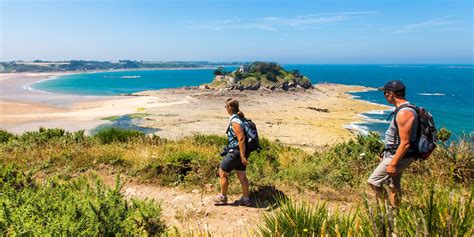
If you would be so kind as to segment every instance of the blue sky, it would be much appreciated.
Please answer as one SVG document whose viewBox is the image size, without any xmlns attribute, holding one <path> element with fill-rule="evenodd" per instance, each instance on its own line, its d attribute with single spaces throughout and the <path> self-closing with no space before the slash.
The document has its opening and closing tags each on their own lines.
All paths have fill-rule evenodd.
<svg viewBox="0 0 474 237">
<path fill-rule="evenodd" d="M 473 35 L 473 0 L 421 1 L 362 0 L 290 1 L 271 0 L 236 1 L 232 0 L 184 1 L 148 1 L 140 0 L 120 1 L 98 0 L 92 1 L 62 0 L 46 1 L 0 0 L 1 15 L 0 20 L 0 61 L 41 59 L 54 60 L 84 59 L 89 60 L 111 60 L 126 59 L 159 61 L 178 60 L 240 61 L 262 60 L 283 63 L 353 64 L 380 63 L 473 63 L 474 48 Z"/>
</svg>

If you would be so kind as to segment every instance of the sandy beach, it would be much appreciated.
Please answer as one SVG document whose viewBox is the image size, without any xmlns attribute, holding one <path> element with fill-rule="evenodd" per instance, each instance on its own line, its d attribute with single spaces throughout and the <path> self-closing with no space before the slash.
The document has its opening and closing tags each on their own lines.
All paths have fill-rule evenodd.
<svg viewBox="0 0 474 237">
<path fill-rule="evenodd" d="M 146 113 L 141 126 L 159 128 L 157 135 L 172 139 L 196 133 L 224 135 L 228 119 L 224 106 L 225 99 L 232 97 L 239 100 L 241 109 L 247 117 L 255 121 L 262 136 L 286 144 L 310 150 L 349 139 L 354 134 L 343 126 L 361 120 L 359 114 L 367 111 L 387 109 L 386 107 L 353 99 L 347 92 L 370 90 L 366 87 L 329 84 L 316 84 L 315 89 L 295 92 L 287 91 L 220 91 L 192 88 L 167 89 L 137 93 L 132 96 L 91 96 L 54 94 L 28 90 L 26 85 L 65 73 L 28 73 L 26 74 L 0 74 L 0 128 L 17 134 L 42 127 L 60 127 L 70 131 L 83 129 L 87 131 L 107 122 L 101 118 L 137 113 Z"/>
</svg>

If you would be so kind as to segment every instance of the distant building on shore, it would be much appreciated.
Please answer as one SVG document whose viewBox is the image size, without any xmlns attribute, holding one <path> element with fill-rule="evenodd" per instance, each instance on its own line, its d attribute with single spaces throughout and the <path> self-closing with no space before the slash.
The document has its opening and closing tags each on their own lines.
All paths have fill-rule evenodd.
<svg viewBox="0 0 474 237">
<path fill-rule="evenodd" d="M 243 74 L 250 72 L 250 66 L 246 65 L 241 65 L 239 69 L 239 72 Z"/>
</svg>

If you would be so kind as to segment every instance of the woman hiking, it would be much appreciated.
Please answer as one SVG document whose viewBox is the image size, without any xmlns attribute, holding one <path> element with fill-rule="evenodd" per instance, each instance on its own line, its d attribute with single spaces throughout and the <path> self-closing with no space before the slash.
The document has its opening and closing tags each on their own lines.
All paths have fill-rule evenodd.
<svg viewBox="0 0 474 237">
<path fill-rule="evenodd" d="M 234 205 L 248 206 L 248 207 L 252 205 L 249 195 L 249 182 L 246 175 L 246 167 L 248 163 L 246 151 L 244 127 L 241 126 L 244 115 L 239 109 L 239 105 L 238 101 L 231 98 L 228 98 L 225 107 L 230 116 L 228 128 L 226 133 L 228 138 L 227 154 L 222 154 L 224 157 L 219 168 L 219 173 L 221 190 L 221 194 L 217 196 L 215 201 L 218 203 L 227 203 L 228 199 L 227 197 L 230 171 L 235 170 L 242 186 L 242 197 L 238 200 L 234 202 Z"/>
</svg>

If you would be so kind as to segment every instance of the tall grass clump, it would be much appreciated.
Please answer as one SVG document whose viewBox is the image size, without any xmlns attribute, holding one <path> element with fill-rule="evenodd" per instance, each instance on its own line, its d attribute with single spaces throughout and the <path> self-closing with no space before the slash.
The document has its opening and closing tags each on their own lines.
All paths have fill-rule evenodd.
<svg viewBox="0 0 474 237">
<path fill-rule="evenodd" d="M 474 224 L 473 201 L 474 187 L 466 193 L 464 190 L 452 190 L 436 189 L 432 188 L 414 197 L 408 202 L 404 203 L 400 208 L 396 209 L 391 208 L 388 203 L 382 204 L 377 203 L 371 205 L 366 199 L 365 204 L 366 212 L 362 217 L 374 236 L 472 236 L 474 233 Z"/>
<path fill-rule="evenodd" d="M 120 190 L 120 183 L 118 179 L 114 188 L 105 187 L 96 177 L 91 180 L 84 178 L 71 181 L 65 181 L 57 178 L 49 179 L 42 183 L 35 183 L 27 173 L 19 172 L 16 168 L 10 167 L 1 167 L 0 194 L 0 235 L 31 235 L 36 236 L 53 235 L 106 236 L 119 234 L 130 235 L 157 235 L 165 232 L 164 222 L 160 219 L 161 213 L 161 208 L 157 203 L 147 200 L 134 200 L 126 201 Z"/>
<path fill-rule="evenodd" d="M 360 219 L 357 212 L 351 213 L 343 213 L 335 212 L 331 213 L 325 203 L 319 203 L 312 206 L 306 202 L 296 202 L 286 199 L 281 199 L 278 201 L 279 209 L 271 213 L 263 213 L 263 224 L 259 225 L 256 234 L 262 236 L 350 236 L 353 232 L 362 233 L 368 233 L 361 225 Z"/>
<path fill-rule="evenodd" d="M 334 208 L 329 208 L 323 203 L 312 205 L 305 202 L 296 202 L 289 200 L 283 200 L 279 201 L 280 208 L 272 213 L 263 213 L 263 223 L 257 227 L 257 234 L 263 236 L 472 236 L 474 232 L 474 216 L 472 210 L 473 202 L 473 189 L 470 194 L 453 191 L 437 191 L 430 189 L 427 199 L 422 196 L 417 197 L 415 203 L 406 203 L 397 209 L 392 209 L 388 204 L 370 203 L 366 200 L 363 206 L 358 206 L 351 210 L 341 212 Z"/>
</svg>

